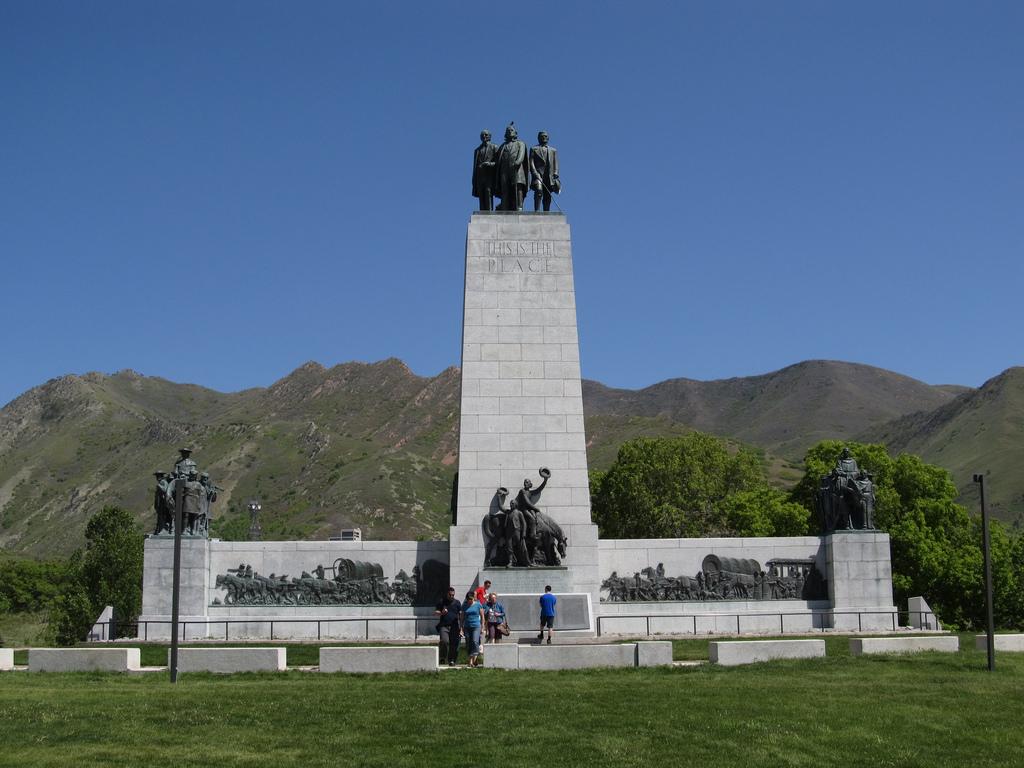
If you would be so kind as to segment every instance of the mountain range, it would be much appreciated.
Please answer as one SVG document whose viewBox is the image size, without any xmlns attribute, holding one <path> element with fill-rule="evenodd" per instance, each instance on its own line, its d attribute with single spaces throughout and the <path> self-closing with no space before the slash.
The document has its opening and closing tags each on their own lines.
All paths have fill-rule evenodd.
<svg viewBox="0 0 1024 768">
<path fill-rule="evenodd" d="M 366 538 L 434 538 L 446 535 L 458 443 L 459 371 L 454 366 L 433 377 L 416 376 L 401 360 L 391 359 L 371 364 L 351 362 L 328 368 L 309 362 L 269 387 L 226 393 L 127 371 L 62 376 L 26 392 L 0 410 L 0 546 L 5 552 L 38 556 L 66 553 L 81 545 L 86 519 L 106 503 L 131 508 L 146 527 L 151 524 L 152 471 L 171 468 L 180 446 L 194 447 L 197 461 L 223 489 L 215 506 L 214 535 L 243 539 L 248 527 L 247 501 L 259 498 L 265 538 L 324 538 L 344 527 L 361 527 Z M 909 451 L 950 470 L 967 503 L 974 503 L 972 473 L 981 469 L 991 472 L 987 497 L 995 515 L 1012 520 L 1024 510 L 1024 476 L 1014 471 L 1024 458 L 1024 368 L 1011 368 L 978 388 L 926 384 L 890 371 L 853 363 L 809 360 L 769 374 L 712 381 L 673 379 L 638 390 L 616 389 L 585 380 L 583 391 L 591 468 L 607 468 L 623 440 L 639 436 L 676 435 L 697 428 L 760 449 L 773 482 L 784 488 L 799 479 L 804 450 L 828 438 L 883 442 L 894 451 Z"/>
</svg>

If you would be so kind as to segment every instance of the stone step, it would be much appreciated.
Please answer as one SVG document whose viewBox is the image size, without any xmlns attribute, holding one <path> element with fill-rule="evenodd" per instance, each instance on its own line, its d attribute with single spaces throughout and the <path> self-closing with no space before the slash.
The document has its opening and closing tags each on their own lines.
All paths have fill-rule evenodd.
<svg viewBox="0 0 1024 768">
<path fill-rule="evenodd" d="M 875 654 L 912 653 L 929 651 L 948 652 L 957 652 L 959 648 L 959 639 L 956 635 L 933 636 L 865 638 L 851 638 L 849 642 L 850 652 L 854 656 Z"/>
</svg>

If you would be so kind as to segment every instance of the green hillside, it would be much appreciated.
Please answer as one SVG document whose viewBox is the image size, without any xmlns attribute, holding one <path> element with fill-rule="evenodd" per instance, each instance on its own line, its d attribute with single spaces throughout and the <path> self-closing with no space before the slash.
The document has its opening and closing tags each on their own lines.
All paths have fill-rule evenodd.
<svg viewBox="0 0 1024 768">
<path fill-rule="evenodd" d="M 268 388 L 228 394 L 126 372 L 111 375 L 65 376 L 32 390 L 0 410 L 0 542 L 6 550 L 39 554 L 68 551 L 78 545 L 86 518 L 109 502 L 135 510 L 149 526 L 152 471 L 171 467 L 179 445 L 193 446 L 197 458 L 224 489 L 216 506 L 216 531 L 237 536 L 248 527 L 245 501 L 256 496 L 265 503 L 264 529 L 268 538 L 324 538 L 341 527 L 360 525 L 370 537 L 432 538 L 445 530 L 455 458 L 455 432 L 458 416 L 458 371 L 452 368 L 429 380 L 417 377 L 396 359 L 370 365 L 351 363 L 329 369 L 310 363 Z"/>
<path fill-rule="evenodd" d="M 899 374 L 869 366 L 835 361 L 807 361 L 764 375 L 704 382 L 687 379 L 671 379 L 640 390 L 611 389 L 590 381 L 584 389 L 584 403 L 589 413 L 639 415 L 664 418 L 702 431 L 747 442 L 792 461 L 801 461 L 807 449 L 823 439 L 849 438 L 868 427 L 917 411 L 931 410 L 953 400 L 958 388 L 936 387 Z"/>
<path fill-rule="evenodd" d="M 1024 459 L 1024 367 L 1013 367 L 988 381 L 979 389 L 966 391 L 947 404 L 932 411 L 907 416 L 866 431 L 863 436 L 867 440 L 884 443 L 893 451 L 905 451 L 918 454 L 926 460 L 949 470 L 961 492 L 961 501 L 976 510 L 979 504 L 977 487 L 972 481 L 973 473 L 987 472 L 986 499 L 994 515 L 1006 520 L 1015 520 L 1024 514 L 1024 480 L 1020 468 Z"/>
<path fill-rule="evenodd" d="M 80 545 L 86 519 L 105 504 L 124 505 L 149 527 L 153 470 L 171 468 L 178 446 L 192 446 L 201 465 L 225 489 L 215 507 L 214 534 L 240 539 L 248 528 L 247 501 L 256 496 L 264 505 L 263 525 L 266 538 L 325 538 L 343 527 L 360 526 L 368 538 L 433 538 L 446 536 L 457 453 L 460 372 L 452 367 L 433 377 L 419 377 L 396 359 L 371 364 L 348 363 L 329 368 L 307 363 L 270 387 L 229 394 L 134 373 L 68 375 L 30 390 L 0 410 L 0 545 L 6 553 L 34 555 L 64 554 Z M 606 469 L 624 440 L 640 436 L 678 435 L 695 428 L 760 448 L 772 481 L 785 488 L 800 479 L 803 450 L 825 437 L 885 440 L 894 450 L 911 450 L 952 471 L 963 489 L 975 467 L 991 468 L 993 500 L 1004 517 L 1020 510 L 1024 485 L 1011 470 L 1021 449 L 1021 415 L 1024 411 L 1024 369 L 1012 369 L 978 390 L 932 386 L 886 371 L 848 363 L 812 361 L 761 376 L 706 382 L 678 379 L 636 391 L 612 389 L 591 381 L 583 382 L 590 466 Z"/>
</svg>

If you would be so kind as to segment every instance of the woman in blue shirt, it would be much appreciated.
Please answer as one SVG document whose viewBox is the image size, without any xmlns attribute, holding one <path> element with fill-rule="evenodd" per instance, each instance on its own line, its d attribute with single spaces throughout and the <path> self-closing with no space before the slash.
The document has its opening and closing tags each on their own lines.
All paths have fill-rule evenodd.
<svg viewBox="0 0 1024 768">
<path fill-rule="evenodd" d="M 482 605 L 475 601 L 474 593 L 470 591 L 466 595 L 462 610 L 462 631 L 466 641 L 470 667 L 475 667 L 479 665 L 481 631 L 484 615 L 484 610 Z"/>
</svg>

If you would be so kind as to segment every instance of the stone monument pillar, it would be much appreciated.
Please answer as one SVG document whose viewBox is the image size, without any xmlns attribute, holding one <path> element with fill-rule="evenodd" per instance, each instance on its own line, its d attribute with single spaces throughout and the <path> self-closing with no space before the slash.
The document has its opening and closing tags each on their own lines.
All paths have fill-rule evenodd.
<svg viewBox="0 0 1024 768">
<path fill-rule="evenodd" d="M 466 250 L 457 516 L 450 534 L 451 583 L 461 591 L 490 577 L 499 593 L 539 593 L 547 582 L 557 592 L 589 593 L 597 605 L 599 588 L 597 527 L 591 520 L 570 230 L 562 213 L 474 212 L 469 223 Z M 539 467 L 549 467 L 552 476 L 535 504 L 561 526 L 567 537 L 567 551 L 560 568 L 494 568 L 483 574 L 485 555 L 484 519 L 497 507 L 496 489 L 508 488 L 512 499 L 528 477 L 537 487 Z"/>
<path fill-rule="evenodd" d="M 174 536 L 160 536 L 147 536 L 144 543 L 144 566 L 142 607 L 138 637 L 153 640 L 170 639 L 171 630 Z M 205 638 L 211 629 L 207 626 L 210 585 L 210 539 L 198 536 L 183 536 L 181 543 L 181 576 L 179 596 L 179 617 L 182 622 L 192 621 L 198 623 L 185 629 L 185 639 Z M 144 628 L 145 622 L 152 622 Z"/>
<path fill-rule="evenodd" d="M 895 615 L 897 609 L 893 602 L 892 577 L 889 534 L 874 530 L 868 531 L 840 531 L 824 536 L 829 597 L 835 612 L 832 617 L 832 628 L 845 630 L 893 630 L 899 628 L 899 617 Z"/>
</svg>

